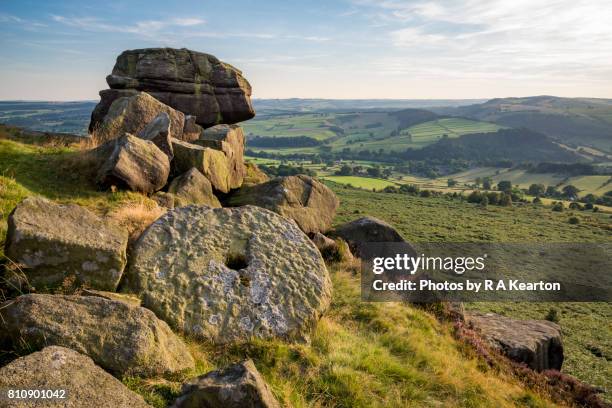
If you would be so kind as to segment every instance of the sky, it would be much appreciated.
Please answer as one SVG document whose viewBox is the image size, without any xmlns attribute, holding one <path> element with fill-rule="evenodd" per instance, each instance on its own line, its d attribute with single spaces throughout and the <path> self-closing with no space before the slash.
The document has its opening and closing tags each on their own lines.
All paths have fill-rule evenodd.
<svg viewBox="0 0 612 408">
<path fill-rule="evenodd" d="M 612 0 L 357 0 L 263 1 L 238 0 L 228 1 L 111 0 L 99 1 L 77 0 L 60 1 L 0 0 L 0 100 L 97 100 L 99 90 L 106 88 L 105 78 L 111 71 L 117 57 L 123 50 L 152 47 L 183 47 L 212 54 L 240 69 L 252 85 L 254 98 L 423 99 L 454 99 L 546 95 L 612 98 Z"/>
</svg>

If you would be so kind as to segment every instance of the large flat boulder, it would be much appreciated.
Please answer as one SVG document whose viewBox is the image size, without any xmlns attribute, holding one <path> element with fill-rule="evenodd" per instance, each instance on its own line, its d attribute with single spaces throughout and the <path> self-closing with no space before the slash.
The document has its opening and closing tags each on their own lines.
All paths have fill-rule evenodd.
<svg viewBox="0 0 612 408">
<path fill-rule="evenodd" d="M 500 350 L 511 359 L 525 364 L 531 368 L 538 371 L 549 369 L 560 370 L 564 359 L 564 353 L 560 325 L 544 320 L 519 320 L 491 313 L 465 312 L 465 319 L 470 325 L 479 330 L 492 346 Z"/>
<path fill-rule="evenodd" d="M 173 333 L 166 323 L 158 319 L 150 310 L 122 301 L 106 299 L 99 296 L 75 296 L 28 294 L 6 302 L 0 306 L 0 343 L 7 344 L 18 350 L 25 344 L 28 349 L 40 349 L 49 345 L 63 346 L 77 351 L 90 357 L 99 365 L 108 371 L 118 376 L 129 375 L 152 376 L 179 372 L 194 367 L 194 361 L 184 343 Z"/>
<path fill-rule="evenodd" d="M 103 142 L 119 137 L 126 133 L 137 135 L 151 122 L 161 113 L 166 113 L 170 120 L 170 128 L 171 132 L 170 136 L 178 139 L 182 138 L 185 115 L 181 112 L 174 109 L 162 103 L 158 100 L 145 92 L 138 92 L 130 96 L 121 97 L 113 101 L 105 115 L 91 130 L 95 129 L 96 139 Z"/>
<path fill-rule="evenodd" d="M 179 331 L 218 343 L 229 343 L 245 341 L 254 337 L 306 340 L 316 322 L 329 305 L 331 293 L 331 282 L 321 255 L 309 238 L 292 222 L 268 210 L 252 206 L 213 209 L 205 206 L 188 206 L 171 210 L 152 224 L 141 236 L 134 246 L 125 283 L 127 289 L 140 296 L 144 305 Z"/>
<path fill-rule="evenodd" d="M 198 139 L 194 143 L 207 147 L 222 151 L 228 159 L 229 183 L 230 189 L 234 189 L 240 187 L 246 174 L 246 169 L 244 163 L 244 155 L 245 139 L 242 128 L 236 125 L 217 125 L 203 131 Z"/>
<path fill-rule="evenodd" d="M 101 92 L 101 101 L 92 114 L 90 130 L 94 129 L 106 114 L 107 108 L 118 95 L 117 91 L 146 91 L 161 102 L 189 115 L 195 116 L 198 124 L 208 127 L 223 123 L 230 124 L 250 119 L 255 115 L 251 102 L 251 86 L 239 70 L 211 55 L 184 49 L 160 48 L 150 48 L 125 51 L 119 55 L 111 74 L 106 79 L 111 90 Z"/>
<path fill-rule="evenodd" d="M 183 385 L 181 394 L 171 408 L 213 408 L 217 407 L 232 408 L 280 408 L 280 404 L 273 395 L 269 387 L 251 360 L 247 360 L 233 365 L 221 370 L 216 370 L 191 380 Z"/>
<path fill-rule="evenodd" d="M 175 195 L 174 199 L 173 206 L 185 206 L 191 204 L 197 204 L 206 205 L 210 207 L 218 208 L 222 205 L 213 193 L 212 185 L 209 180 L 195 168 L 193 168 L 172 180 L 168 188 L 168 193 Z"/>
<path fill-rule="evenodd" d="M 116 289 L 126 264 L 126 251 L 128 239 L 127 231 L 106 221 L 78 205 L 60 205 L 39 197 L 30 197 L 20 202 L 9 216 L 5 252 L 8 257 L 22 266 L 30 284 L 40 291 L 47 287 L 57 287 L 68 281 L 73 281 L 75 285 L 83 285 L 96 289 L 112 291 Z"/>
<path fill-rule="evenodd" d="M 213 148 L 185 142 L 177 139 L 173 139 L 172 144 L 175 156 L 172 164 L 174 173 L 180 174 L 195 168 L 203 174 L 211 183 L 214 189 L 221 192 L 226 193 L 230 191 L 232 185 L 231 164 L 224 152 Z"/>
<path fill-rule="evenodd" d="M 170 171 L 170 162 L 168 157 L 153 141 L 145 140 L 127 133 L 120 137 L 109 141 L 95 149 L 93 154 L 97 159 L 99 166 L 96 177 L 97 184 L 103 188 L 119 187 L 150 194 L 161 189 L 167 182 Z"/>
<path fill-rule="evenodd" d="M 254 205 L 269 209 L 295 221 L 302 230 L 309 234 L 319 232 L 324 232 L 329 229 L 339 204 L 339 200 L 329 188 L 320 182 L 308 176 L 298 175 L 277 178 L 262 184 L 245 186 L 230 196 L 227 203 L 231 206 Z"/>
<path fill-rule="evenodd" d="M 47 401 L 30 399 L 31 400 L 7 399 L 3 396 L 0 405 L 5 408 L 35 408 L 43 406 L 47 407 L 80 408 L 87 407 L 110 408 L 126 407 L 135 408 L 145 408 L 150 407 L 141 396 L 130 390 L 118 380 L 98 366 L 88 357 L 68 348 L 51 346 L 42 350 L 17 359 L 0 369 L 0 389 L 4 392 L 9 389 L 54 390 L 65 390 L 65 398 Z"/>
</svg>

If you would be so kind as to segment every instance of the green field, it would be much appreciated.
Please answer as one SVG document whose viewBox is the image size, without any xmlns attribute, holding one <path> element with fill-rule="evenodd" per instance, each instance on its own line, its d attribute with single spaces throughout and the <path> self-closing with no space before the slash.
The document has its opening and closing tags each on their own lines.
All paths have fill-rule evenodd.
<svg viewBox="0 0 612 408">
<path fill-rule="evenodd" d="M 353 176 L 324 176 L 323 179 L 346 185 L 350 185 L 359 188 L 367 189 L 369 190 L 374 189 L 378 190 L 383 189 L 388 186 L 397 186 L 397 184 L 383 179 L 365 177 Z"/>
<path fill-rule="evenodd" d="M 384 112 L 361 112 L 346 114 L 323 113 L 319 114 L 299 114 L 257 117 L 242 124 L 248 139 L 256 136 L 273 137 L 288 137 L 307 136 L 322 141 L 326 139 L 333 152 L 347 149 L 354 151 L 370 150 L 375 151 L 402 151 L 408 148 L 420 148 L 435 142 L 446 135 L 452 138 L 471 133 L 481 133 L 494 132 L 502 127 L 495 124 L 459 118 L 443 118 L 419 124 L 400 130 L 398 134 L 392 134 L 398 130 L 400 123 L 395 116 Z M 255 150 L 287 154 L 292 153 L 317 153 L 320 149 L 311 147 L 303 148 L 252 148 Z M 341 127 L 342 133 L 336 129 Z"/>
</svg>

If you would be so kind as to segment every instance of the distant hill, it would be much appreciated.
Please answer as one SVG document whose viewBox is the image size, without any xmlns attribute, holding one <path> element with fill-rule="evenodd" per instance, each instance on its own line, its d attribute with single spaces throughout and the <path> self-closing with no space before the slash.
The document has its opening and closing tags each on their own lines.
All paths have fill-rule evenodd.
<svg viewBox="0 0 612 408">
<path fill-rule="evenodd" d="M 521 98 L 503 98 L 493 99 L 483 103 L 457 107 L 437 108 L 432 108 L 436 113 L 470 118 L 478 120 L 493 122 L 505 126 L 518 128 L 523 127 L 542 133 L 558 141 L 573 147 L 586 146 L 595 148 L 608 153 L 612 152 L 612 99 L 580 98 L 563 98 L 551 96 L 536 96 Z"/>
<path fill-rule="evenodd" d="M 447 160 L 456 159 L 479 163 L 492 163 L 500 161 L 510 161 L 515 163 L 528 162 L 578 162 L 581 158 L 577 154 L 561 147 L 545 135 L 528 129 L 501 129 L 495 132 L 468 134 L 455 138 L 444 138 L 420 149 L 408 149 L 404 155 L 404 159 L 425 160 Z"/>
<path fill-rule="evenodd" d="M 404 109 L 390 114 L 398 119 L 400 128 L 408 128 L 418 124 L 427 122 L 441 118 L 441 116 L 437 114 L 427 110 L 419 109 Z"/>
<path fill-rule="evenodd" d="M 45 132 L 76 134 L 77 135 L 86 135 L 91 113 L 97 102 L 93 101 L 61 102 L 56 102 L 40 101 L 36 102 L 28 101 L 0 101 L 0 123 L 3 123 L 28 129 Z"/>
</svg>

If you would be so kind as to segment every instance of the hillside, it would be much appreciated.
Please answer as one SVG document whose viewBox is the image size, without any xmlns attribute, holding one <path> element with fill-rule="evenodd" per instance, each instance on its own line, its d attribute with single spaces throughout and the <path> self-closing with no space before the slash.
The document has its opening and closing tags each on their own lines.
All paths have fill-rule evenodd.
<svg viewBox="0 0 612 408">
<path fill-rule="evenodd" d="M 275 340 L 256 340 L 232 347 L 215 346 L 187 338 L 190 351 L 196 360 L 196 368 L 182 376 L 168 376 L 144 380 L 136 377 L 123 377 L 124 384 L 143 395 L 149 403 L 162 408 L 176 397 L 182 380 L 248 356 L 253 360 L 272 388 L 274 395 L 285 404 L 298 407 L 315 406 L 463 406 L 552 406 L 550 400 L 527 388 L 510 374 L 490 369 L 465 345 L 454 338 L 452 325 L 438 321 L 426 311 L 400 303 L 374 304 L 361 302 L 354 266 L 345 264 L 330 264 L 334 291 L 333 302 L 329 311 L 318 324 L 310 344 L 293 344 Z M 66 203 L 77 203 L 101 215 L 108 216 L 137 231 L 160 215 L 160 210 L 152 200 L 138 193 L 99 191 L 92 185 L 87 172 L 79 170 L 88 164 L 80 160 L 80 146 L 51 146 L 29 145 L 3 138 L 0 142 L 0 236 L 4 239 L 7 217 L 12 208 L 25 197 L 36 194 Z M 364 196 L 360 193 L 336 189 L 343 203 L 337 222 L 355 217 L 355 211 L 388 218 L 397 208 L 392 200 L 385 209 L 370 207 L 384 195 Z M 419 228 L 427 228 L 434 237 L 437 230 L 422 222 Z M 405 235 L 408 227 L 397 219 L 398 226 Z M 451 220 L 435 216 L 443 223 Z M 436 201 L 423 203 L 436 206 Z"/>
<path fill-rule="evenodd" d="M 504 126 L 513 127 L 525 127 L 545 134 L 556 140 L 575 147 L 582 146 L 588 146 L 608 152 L 612 152 L 612 100 L 606 99 L 584 98 L 563 98 L 551 96 L 538 96 L 521 98 L 498 98 L 483 103 L 453 108 L 432 109 L 438 113 L 471 118 L 479 120 L 497 123 Z"/>
</svg>

